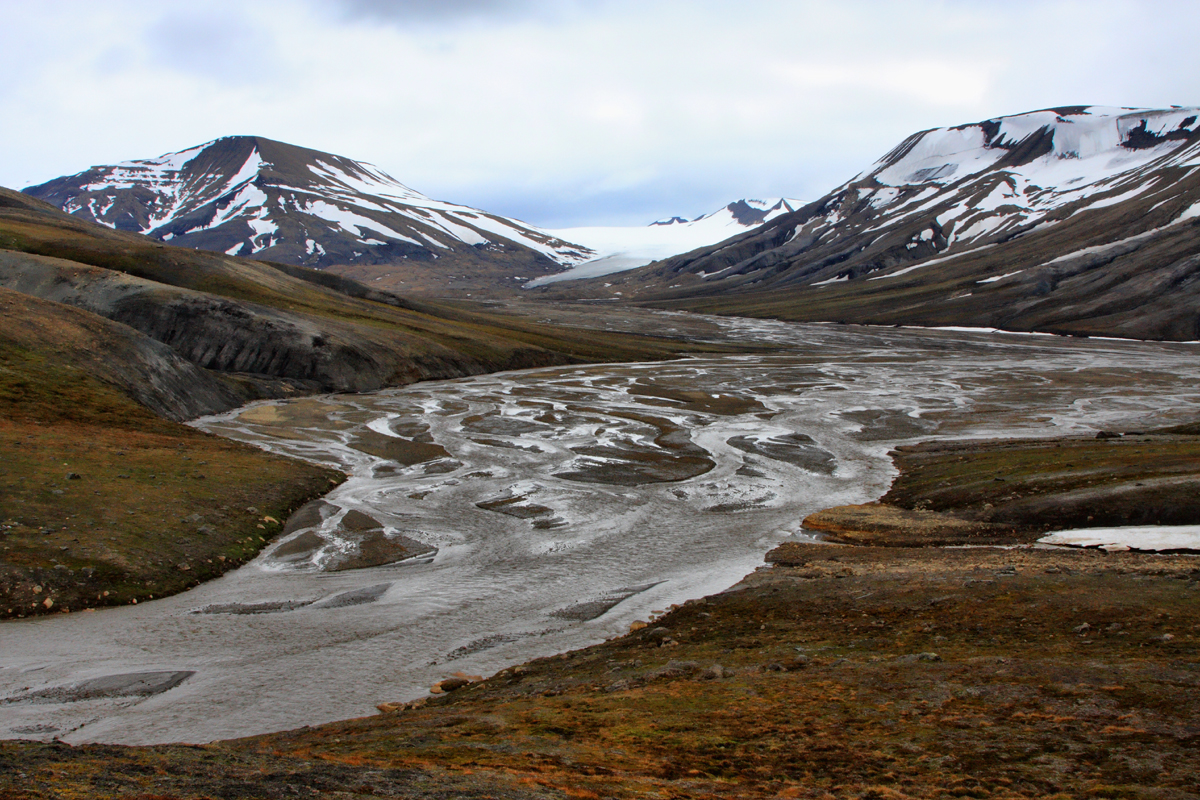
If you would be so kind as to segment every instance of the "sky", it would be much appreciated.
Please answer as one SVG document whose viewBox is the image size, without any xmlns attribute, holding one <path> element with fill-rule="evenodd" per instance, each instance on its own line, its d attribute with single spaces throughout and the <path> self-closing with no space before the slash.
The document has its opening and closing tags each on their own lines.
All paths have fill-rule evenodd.
<svg viewBox="0 0 1200 800">
<path fill-rule="evenodd" d="M 228 135 L 255 134 L 372 163 L 418 192 L 552 228 L 589 224 L 636 225 L 674 216 L 693 218 L 740 198 L 786 197 L 812 201 L 857 174 L 913 132 L 1042 108 L 1086 104 L 1145 107 L 1200 104 L 1200 4 L 1170 0 L 739 0 L 207 0 L 202 4 L 150 1 L 1 0 L 0 185 L 19 189 L 97 165 L 160 155 Z"/>
</svg>

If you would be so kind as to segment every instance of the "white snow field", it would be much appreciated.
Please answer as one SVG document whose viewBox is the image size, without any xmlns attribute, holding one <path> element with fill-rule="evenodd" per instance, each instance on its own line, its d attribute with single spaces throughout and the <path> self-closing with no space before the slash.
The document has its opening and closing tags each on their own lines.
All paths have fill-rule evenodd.
<svg viewBox="0 0 1200 800">
<path fill-rule="evenodd" d="M 691 221 L 678 220 L 659 222 L 646 226 L 581 227 L 546 230 L 550 236 L 588 248 L 596 254 L 591 259 L 571 266 L 563 272 L 539 278 L 525 284 L 526 289 L 562 281 L 597 277 L 640 267 L 659 260 L 723 241 L 753 228 L 780 215 L 796 210 L 804 204 L 800 201 L 784 198 L 767 200 L 742 200 Z M 752 224 L 741 221 L 735 209 L 740 203 L 759 213 Z"/>
<path fill-rule="evenodd" d="M 1107 550 L 1134 550 L 1155 552 L 1189 550 L 1200 552 L 1200 524 L 1179 526 L 1131 526 L 1107 528 L 1072 529 L 1051 532 L 1038 541 L 1044 544 L 1084 547 L 1095 547 Z"/>
</svg>

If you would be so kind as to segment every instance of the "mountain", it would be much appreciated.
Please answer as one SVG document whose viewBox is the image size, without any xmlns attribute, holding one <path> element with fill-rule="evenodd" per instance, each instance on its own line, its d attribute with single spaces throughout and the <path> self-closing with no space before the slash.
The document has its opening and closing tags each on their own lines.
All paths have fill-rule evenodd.
<svg viewBox="0 0 1200 800">
<path fill-rule="evenodd" d="M 558 294 L 626 299 L 665 307 L 789 319 L 925 325 L 966 325 L 1087 335 L 1183 340 L 1200 338 L 1200 108 L 1144 109 L 1069 106 L 916 133 L 856 177 L 816 201 L 721 243 L 600 281 L 563 285 Z"/>
<path fill-rule="evenodd" d="M 457 277 L 460 284 L 482 281 L 514 286 L 531 277 L 554 273 L 593 256 L 588 250 L 523 223 L 472 208 L 431 199 L 407 187 L 370 164 L 257 136 L 232 136 L 155 158 L 101 166 L 25 189 L 25 193 L 48 202 L 77 217 L 121 231 L 134 232 L 174 245 L 289 264 L 331 269 L 360 278 L 379 279 L 382 286 L 419 291 Z"/>
<path fill-rule="evenodd" d="M 792 212 L 804 204 L 795 200 L 779 198 L 770 200 L 741 199 L 731 203 L 719 210 L 689 221 L 678 216 L 655 222 L 648 226 L 616 227 L 579 227 L 547 231 L 559 239 L 578 243 L 594 252 L 594 256 L 561 272 L 537 278 L 525 285 L 530 288 L 563 281 L 600 276 L 631 269 L 722 241 L 785 213 Z"/>
</svg>

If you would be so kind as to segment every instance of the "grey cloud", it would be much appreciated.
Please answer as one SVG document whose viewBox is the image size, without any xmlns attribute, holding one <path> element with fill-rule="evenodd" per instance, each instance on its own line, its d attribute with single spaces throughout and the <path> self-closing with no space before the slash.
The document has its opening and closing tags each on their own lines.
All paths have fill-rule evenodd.
<svg viewBox="0 0 1200 800">
<path fill-rule="evenodd" d="M 331 0 L 331 4 L 351 17 L 356 17 L 399 22 L 450 22 L 488 18 L 515 19 L 553 15 L 558 12 L 575 8 L 579 4 L 574 0 Z"/>
</svg>

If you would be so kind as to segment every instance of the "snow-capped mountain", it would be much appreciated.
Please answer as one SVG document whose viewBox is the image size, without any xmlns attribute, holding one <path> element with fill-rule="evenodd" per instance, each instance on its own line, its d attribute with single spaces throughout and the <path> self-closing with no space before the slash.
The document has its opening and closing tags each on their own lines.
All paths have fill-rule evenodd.
<svg viewBox="0 0 1200 800">
<path fill-rule="evenodd" d="M 254 136 L 233 136 L 155 158 L 97 167 L 26 189 L 26 193 L 55 204 L 67 212 L 119 230 L 137 232 L 171 244 L 312 267 L 439 261 L 442 269 L 501 261 L 509 272 L 517 264 L 526 275 L 554 272 L 593 257 L 588 249 L 557 238 L 533 226 L 465 206 L 433 200 L 407 187 L 371 164 Z"/>
<path fill-rule="evenodd" d="M 555 238 L 576 243 L 594 252 L 593 257 L 559 273 L 538 278 L 526 284 L 529 288 L 558 282 L 607 275 L 635 268 L 722 241 L 801 207 L 801 201 L 785 198 L 767 200 L 745 199 L 735 201 L 716 211 L 690 221 L 678 216 L 641 226 L 580 227 L 548 230 Z"/>
<path fill-rule="evenodd" d="M 688 307 L 813 319 L 960 324 L 1170 338 L 1200 338 L 1200 321 L 1195 300 L 1200 274 L 1190 259 L 1200 248 L 1200 108 L 1144 109 L 1071 106 L 916 133 L 856 177 L 819 200 L 719 244 L 617 277 L 611 287 L 590 286 L 590 292 L 665 301 L 712 297 Z"/>
</svg>

